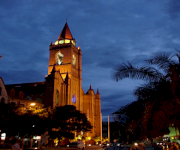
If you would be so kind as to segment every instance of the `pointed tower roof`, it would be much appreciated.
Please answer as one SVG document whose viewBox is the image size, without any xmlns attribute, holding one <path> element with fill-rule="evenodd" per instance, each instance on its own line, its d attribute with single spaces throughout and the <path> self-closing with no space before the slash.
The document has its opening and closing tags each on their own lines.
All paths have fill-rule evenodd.
<svg viewBox="0 0 180 150">
<path fill-rule="evenodd" d="M 97 90 L 97 94 L 100 94 L 98 88 Z"/>
<path fill-rule="evenodd" d="M 53 42 L 51 42 L 50 46 L 54 45 L 53 44 Z"/>
<path fill-rule="evenodd" d="M 61 32 L 60 37 L 59 35 L 58 40 L 63 39 L 73 39 L 73 37 L 71 33 L 68 25 L 67 22 L 66 22 L 64 27 L 62 31 Z"/>
<path fill-rule="evenodd" d="M 56 71 L 55 65 L 54 63 L 53 68 L 51 72 L 51 74 L 54 74 Z"/>
<path fill-rule="evenodd" d="M 69 78 L 68 71 L 65 78 L 65 83 L 68 84 L 68 80 Z"/>
<path fill-rule="evenodd" d="M 92 90 L 91 83 L 90 86 L 89 90 Z"/>
<path fill-rule="evenodd" d="M 67 71 L 66 75 L 66 79 L 67 77 L 69 80 L 69 76 Z"/>
</svg>

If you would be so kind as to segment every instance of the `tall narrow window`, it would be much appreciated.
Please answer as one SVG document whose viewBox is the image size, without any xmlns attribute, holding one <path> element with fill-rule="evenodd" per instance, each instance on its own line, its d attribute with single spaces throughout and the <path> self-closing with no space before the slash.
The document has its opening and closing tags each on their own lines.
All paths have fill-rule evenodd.
<svg viewBox="0 0 180 150">
<path fill-rule="evenodd" d="M 59 106 L 59 92 L 60 91 L 56 90 L 57 99 L 56 100 L 56 105 Z"/>
</svg>

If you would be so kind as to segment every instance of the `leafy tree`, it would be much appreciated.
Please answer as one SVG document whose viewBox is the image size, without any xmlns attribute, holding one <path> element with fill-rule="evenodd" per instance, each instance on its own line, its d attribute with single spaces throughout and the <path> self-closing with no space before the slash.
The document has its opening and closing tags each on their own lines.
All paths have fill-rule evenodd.
<svg viewBox="0 0 180 150">
<path fill-rule="evenodd" d="M 61 137 L 65 137 L 74 138 L 74 132 L 78 132 L 82 131 L 84 132 L 89 131 L 93 128 L 92 127 L 89 121 L 87 120 L 86 115 L 77 110 L 76 111 L 76 107 L 72 105 L 66 105 L 61 107 L 56 107 L 53 112 L 51 118 L 51 122 L 49 130 L 50 135 L 53 139 L 54 138 L 58 137 L 57 138 L 61 139 Z"/>
<path fill-rule="evenodd" d="M 36 135 L 40 135 L 46 131 L 47 125 L 46 127 L 47 121 L 47 117 L 45 117 L 41 115 L 32 113 L 31 111 L 27 111 L 26 113 L 21 113 L 20 111 L 22 106 L 23 108 L 24 106 L 13 103 L 7 104 L 2 104 L 1 102 L 0 107 L 0 127 L 1 131 L 6 133 L 8 135 L 6 136 L 11 136 L 16 137 L 14 136 L 27 137 L 31 137 Z"/>
<path fill-rule="evenodd" d="M 136 67 L 130 63 L 123 64 L 116 67 L 115 68 L 112 76 L 116 81 L 121 80 L 125 78 L 141 79 L 149 82 L 136 90 L 135 95 L 137 96 L 138 102 L 141 102 L 139 106 L 140 110 L 143 114 L 138 117 L 142 123 L 139 125 L 142 130 L 140 135 L 150 137 L 155 137 L 163 134 L 168 132 L 167 130 L 170 123 L 176 123 L 178 127 L 179 118 L 174 116 L 179 113 L 179 96 L 180 96 L 178 91 L 180 90 L 179 86 L 180 81 L 179 77 L 180 73 L 180 53 L 179 51 L 174 55 L 172 56 L 168 53 L 159 53 L 155 54 L 153 58 L 146 61 L 151 65 L 156 65 L 156 67 L 150 66 Z M 128 111 L 128 108 L 136 107 L 135 104 L 137 103 L 133 103 L 116 113 L 122 113 L 122 111 Z M 137 119 L 130 115 L 126 115 L 131 119 L 134 118 L 132 122 Z M 138 123 L 135 124 L 134 127 L 136 127 Z M 172 59 L 175 58 L 177 59 Z"/>
</svg>

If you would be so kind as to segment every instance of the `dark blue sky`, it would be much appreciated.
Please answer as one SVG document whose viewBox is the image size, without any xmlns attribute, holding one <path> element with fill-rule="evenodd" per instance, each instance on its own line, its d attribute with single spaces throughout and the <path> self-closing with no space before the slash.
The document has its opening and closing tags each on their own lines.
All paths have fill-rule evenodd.
<svg viewBox="0 0 180 150">
<path fill-rule="evenodd" d="M 133 93 L 136 87 L 140 85 L 143 81 L 136 81 L 128 79 L 116 82 L 111 79 L 111 72 L 114 66 L 122 62 L 130 61 L 139 65 L 143 65 L 143 60 L 149 58 L 153 53 L 162 51 L 174 53 L 176 48 L 180 50 L 180 1 L 178 0 L 116 0 L 65 0 L 0 0 L 0 55 L 3 56 L 0 62 L 0 74 L 6 84 L 43 81 L 48 72 L 49 47 L 50 43 L 56 41 L 67 19 L 69 27 L 74 38 L 76 39 L 77 45 L 81 47 L 82 53 L 82 85 L 85 92 L 89 89 L 90 83 L 95 91 L 95 93 L 98 87 L 101 95 L 103 120 L 107 120 L 107 115 L 109 115 L 120 107 L 129 103 L 135 100 Z"/>
</svg>

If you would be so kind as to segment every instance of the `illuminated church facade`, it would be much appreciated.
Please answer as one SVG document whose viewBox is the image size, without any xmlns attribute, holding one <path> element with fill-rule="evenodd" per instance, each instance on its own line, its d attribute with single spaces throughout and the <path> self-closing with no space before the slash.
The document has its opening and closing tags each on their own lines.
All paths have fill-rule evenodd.
<svg viewBox="0 0 180 150">
<path fill-rule="evenodd" d="M 48 74 L 45 79 L 45 82 L 27 83 L 22 84 L 6 85 L 7 92 L 9 93 L 11 101 L 19 99 L 26 101 L 29 99 L 39 102 L 46 106 L 57 107 L 57 106 L 72 105 L 76 106 L 76 109 L 79 110 L 83 113 L 85 113 L 93 128 L 90 132 L 86 134 L 92 138 L 96 136 L 101 136 L 101 127 L 102 123 L 101 118 L 101 101 L 100 94 L 97 88 L 96 94 L 90 85 L 89 90 L 85 93 L 82 88 L 82 68 L 81 51 L 80 47 L 76 48 L 76 42 L 72 35 L 68 26 L 67 21 L 64 27 L 56 42 L 50 44 L 49 49 L 49 59 Z"/>
<path fill-rule="evenodd" d="M 92 136 L 100 136 L 101 132 L 101 103 L 100 94 L 97 88 L 96 94 L 90 85 L 89 90 L 85 94 L 82 88 L 82 68 L 81 51 L 80 47 L 76 48 L 76 42 L 71 33 L 67 23 L 66 23 L 60 35 L 55 43 L 51 43 L 49 49 L 50 53 L 49 58 L 48 75 L 45 80 L 48 82 L 47 86 L 52 87 L 52 92 L 47 96 L 50 98 L 43 100 L 43 104 L 54 107 L 58 106 L 71 105 L 76 106 L 76 109 L 86 114 L 93 127 L 93 129 L 90 134 Z"/>
</svg>

